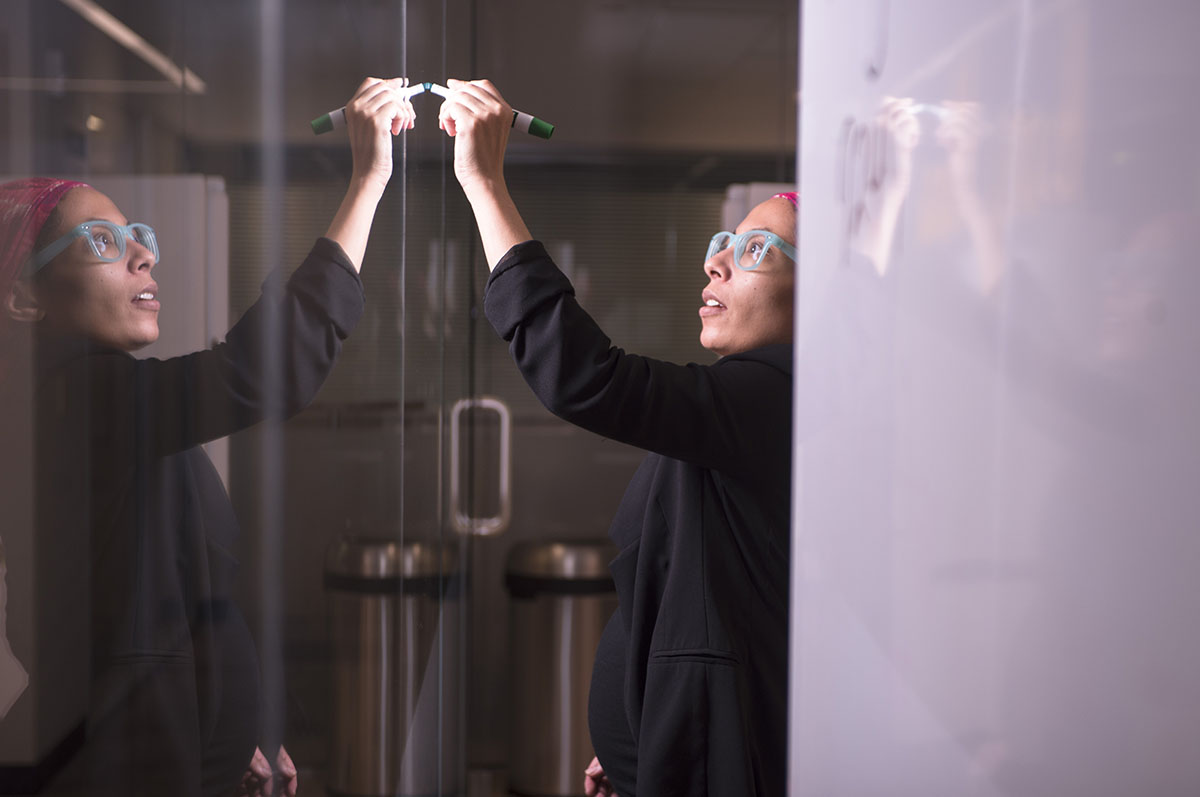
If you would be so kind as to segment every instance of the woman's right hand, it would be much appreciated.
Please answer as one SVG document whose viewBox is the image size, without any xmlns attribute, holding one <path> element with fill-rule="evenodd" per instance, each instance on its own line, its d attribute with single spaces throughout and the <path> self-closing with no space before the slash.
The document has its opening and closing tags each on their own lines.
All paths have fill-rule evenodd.
<svg viewBox="0 0 1200 797">
<path fill-rule="evenodd" d="M 393 170 L 392 137 L 414 126 L 415 112 L 410 101 L 402 97 L 397 91 L 408 86 L 407 78 L 382 79 L 370 77 L 364 80 L 344 109 L 353 158 L 353 180 L 366 182 L 382 192 L 389 180 Z"/>
<path fill-rule="evenodd" d="M 584 786 L 586 797 L 618 797 L 611 784 L 605 775 L 602 767 L 598 760 L 595 756 L 585 771 L 585 781 Z"/>
<path fill-rule="evenodd" d="M 473 189 L 495 187 L 503 184 L 503 168 L 504 156 L 513 121 L 513 109 L 489 80 L 466 81 L 449 79 L 447 83 L 452 92 L 442 104 L 439 114 L 439 125 L 449 136 L 455 137 L 454 154 L 455 175 L 469 197 Z"/>
</svg>

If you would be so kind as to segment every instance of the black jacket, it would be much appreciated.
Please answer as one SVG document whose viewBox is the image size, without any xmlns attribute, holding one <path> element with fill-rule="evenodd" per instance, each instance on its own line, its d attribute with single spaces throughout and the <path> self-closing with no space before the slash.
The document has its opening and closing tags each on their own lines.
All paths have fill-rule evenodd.
<svg viewBox="0 0 1200 797">
<path fill-rule="evenodd" d="M 287 281 L 277 272 L 263 285 L 263 294 L 228 333 L 226 341 L 204 351 L 165 360 L 143 359 L 81 339 L 42 334 L 38 337 L 38 529 L 75 530 L 77 546 L 62 552 L 63 556 L 90 556 L 90 585 L 79 585 L 78 605 L 90 605 L 91 695 L 84 750 L 55 786 L 70 793 L 138 795 L 212 795 L 233 793 L 259 739 L 259 673 L 251 636 L 231 596 L 237 564 L 232 551 L 240 530 L 224 486 L 200 445 L 271 417 L 284 418 L 309 404 L 333 366 L 343 342 L 363 313 L 362 283 L 339 245 L 320 238 L 304 262 Z"/>
<path fill-rule="evenodd" d="M 582 427 L 651 452 L 632 479 L 609 531 L 621 551 L 611 566 L 618 593 L 625 646 L 623 702 L 637 752 L 636 783 L 613 783 L 620 797 L 783 795 L 785 787 L 786 751 L 792 345 L 773 345 L 726 357 L 711 365 L 677 365 L 628 354 L 615 347 L 575 300 L 572 288 L 538 242 L 525 242 L 507 253 L 488 280 L 484 310 L 536 394 L 552 413 Z"/>
</svg>

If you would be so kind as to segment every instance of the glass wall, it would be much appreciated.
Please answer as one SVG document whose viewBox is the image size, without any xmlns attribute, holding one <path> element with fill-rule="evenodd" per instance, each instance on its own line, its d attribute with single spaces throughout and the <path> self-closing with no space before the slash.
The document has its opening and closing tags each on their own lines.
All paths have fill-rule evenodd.
<svg viewBox="0 0 1200 797">
<path fill-rule="evenodd" d="M 5 322 L 2 537 L 6 594 L 0 661 L 0 794 L 109 785 L 128 795 L 170 778 L 190 795 L 235 785 L 248 741 L 271 759 L 282 742 L 307 794 L 503 794 L 523 740 L 512 732 L 514 681 L 536 651 L 514 649 L 506 563 L 518 544 L 601 542 L 641 452 L 562 423 L 539 405 L 481 312 L 486 269 L 473 219 L 452 172 L 453 142 L 438 129 L 436 95 L 415 96 L 416 128 L 395 138 L 393 178 L 379 204 L 359 279 L 328 259 L 300 267 L 327 229 L 348 187 L 353 162 L 344 130 L 315 136 L 309 121 L 346 103 L 364 77 L 490 78 L 512 104 L 557 126 L 549 141 L 513 132 L 505 173 L 526 222 L 571 279 L 582 303 L 620 348 L 680 362 L 713 360 L 697 341 L 704 246 L 714 231 L 735 226 L 755 196 L 795 182 L 798 3 L 782 0 L 599 2 L 435 0 L 2 0 L 0 23 L 0 174 L 6 180 L 38 176 L 86 181 L 116 205 L 74 212 L 152 226 L 161 256 L 152 271 L 159 335 L 133 365 L 92 340 L 46 341 L 35 323 Z M 62 225 L 26 201 L 26 221 Z M 218 360 L 175 358 L 216 347 Z M 12 217 L 4 247 L 18 252 Z M 149 768 L 130 789 L 136 761 Z"/>
</svg>

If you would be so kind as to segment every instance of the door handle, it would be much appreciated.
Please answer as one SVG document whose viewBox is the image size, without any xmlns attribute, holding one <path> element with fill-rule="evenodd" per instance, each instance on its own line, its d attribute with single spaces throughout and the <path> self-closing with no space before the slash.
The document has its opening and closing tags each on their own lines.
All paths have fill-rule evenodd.
<svg viewBox="0 0 1200 797">
<path fill-rule="evenodd" d="M 452 407 L 450 422 L 450 507 L 453 522 L 457 532 L 479 536 L 498 535 L 508 528 L 511 517 L 511 416 L 507 405 L 498 398 L 484 396 L 457 400 Z M 461 441 L 461 418 L 467 410 L 495 411 L 500 421 L 500 441 L 498 471 L 499 512 L 495 516 L 473 517 L 462 508 L 460 447 Z"/>
</svg>

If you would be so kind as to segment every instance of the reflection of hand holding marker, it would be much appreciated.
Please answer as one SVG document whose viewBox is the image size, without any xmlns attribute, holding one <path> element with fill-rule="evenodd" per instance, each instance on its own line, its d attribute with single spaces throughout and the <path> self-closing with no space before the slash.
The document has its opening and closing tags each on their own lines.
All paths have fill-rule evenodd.
<svg viewBox="0 0 1200 797">
<path fill-rule="evenodd" d="M 544 139 L 549 139 L 555 130 L 554 126 L 540 119 L 514 109 L 512 126 L 516 129 Z M 315 134 L 320 135 L 345 126 L 344 106 L 313 120 L 310 124 Z M 427 82 L 411 86 L 399 92 L 403 99 L 410 99 L 414 96 L 428 91 L 444 98 L 450 95 L 450 89 L 437 83 Z"/>
<path fill-rule="evenodd" d="M 310 122 L 313 132 L 318 135 L 346 127 L 345 116 L 345 106 L 325 114 Z M 409 99 L 426 91 L 429 83 L 410 86 L 397 92 L 401 99 Z"/>
<path fill-rule="evenodd" d="M 514 109 L 512 127 L 540 138 L 549 139 L 554 131 L 554 126 L 540 119 Z M 423 84 L 426 90 L 445 98 L 450 95 L 450 90 L 439 84 L 427 82 Z"/>
</svg>

